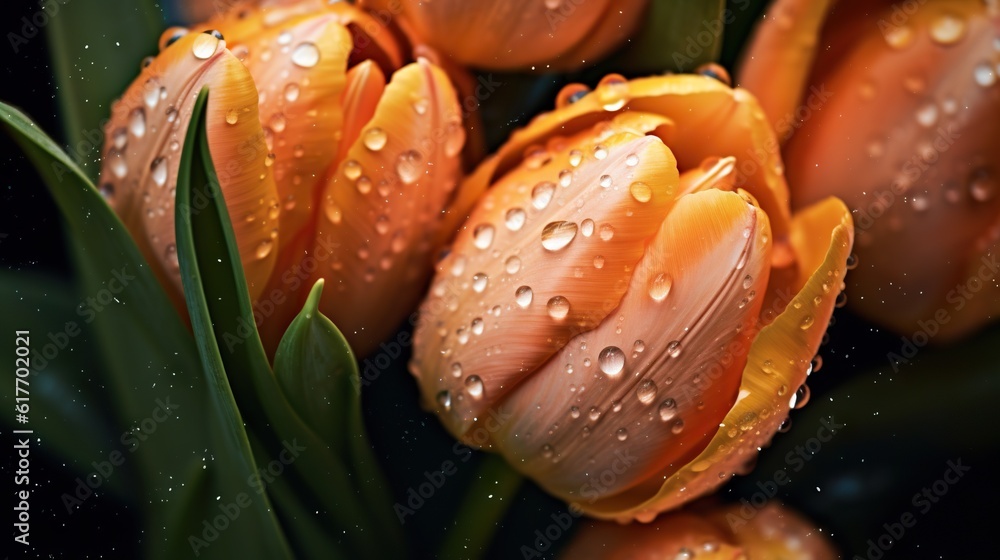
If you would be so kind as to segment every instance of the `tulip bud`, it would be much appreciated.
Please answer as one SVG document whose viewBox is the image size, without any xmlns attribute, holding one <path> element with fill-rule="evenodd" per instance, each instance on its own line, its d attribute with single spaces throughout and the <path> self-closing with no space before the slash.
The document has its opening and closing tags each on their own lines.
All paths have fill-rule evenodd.
<svg viewBox="0 0 1000 560">
<path fill-rule="evenodd" d="M 910 338 L 942 341 L 957 338 L 987 323 L 1000 312 L 996 281 L 1000 210 L 998 152 L 1000 141 L 1000 85 L 996 84 L 1000 66 L 1000 10 L 994 2 L 932 0 L 899 4 L 852 1 L 837 3 L 835 12 L 824 2 L 776 1 L 750 48 L 741 73 L 741 83 L 763 98 L 770 117 L 786 134 L 785 159 L 793 191 L 793 207 L 802 207 L 830 195 L 842 198 L 856 215 L 858 268 L 851 274 L 850 305 L 861 314 Z"/>
<path fill-rule="evenodd" d="M 669 76 L 630 81 L 609 75 L 594 92 L 579 97 L 581 86 L 568 86 L 556 111 L 538 117 L 467 178 L 465 194 L 484 192 L 439 268 L 417 328 L 411 372 L 417 377 L 426 404 L 456 437 L 499 453 L 551 493 L 600 518 L 645 519 L 716 488 L 772 436 L 787 413 L 793 393 L 802 384 L 833 307 L 851 242 L 849 214 L 839 201 L 829 199 L 791 218 L 775 139 L 752 95 L 704 76 Z"/>
<path fill-rule="evenodd" d="M 433 2 L 414 0 L 368 0 L 363 3 L 378 17 L 396 20 L 415 45 L 427 45 L 461 64 L 485 69 L 502 70 L 528 69 L 538 65 L 548 69 L 577 69 L 608 54 L 630 37 L 645 12 L 646 0 L 611 1 L 606 0 L 505 0 L 494 2 L 487 8 L 474 8 L 463 0 L 440 0 Z"/>
<path fill-rule="evenodd" d="M 774 559 L 793 560 L 832 560 L 839 557 L 829 540 L 810 523 L 783 505 L 771 502 L 759 509 L 738 505 L 724 506 L 701 504 L 696 508 L 662 516 L 649 525 L 622 525 L 603 522 L 592 522 L 582 527 L 560 556 L 564 558 L 595 560 L 622 558 L 639 559 L 768 560 Z"/>
<path fill-rule="evenodd" d="M 207 83 L 191 45 L 212 39 L 220 45 L 216 56 L 236 78 L 213 82 L 209 105 L 209 143 L 241 251 L 262 339 L 271 354 L 318 279 L 327 281 L 319 309 L 334 321 L 360 356 L 369 352 L 403 320 L 416 304 L 432 268 L 432 258 L 454 224 L 440 216 L 465 211 L 454 204 L 466 134 L 455 92 L 445 73 L 424 59 L 406 65 L 394 33 L 377 19 L 347 3 L 271 0 L 260 5 L 242 3 L 193 30 L 167 30 L 160 43 L 164 50 L 129 89 L 108 131 L 128 130 L 127 114 L 152 98 L 141 93 L 152 80 L 178 95 L 178 101 L 157 99 L 156 116 L 170 122 L 178 131 L 152 120 L 154 106 L 147 105 L 149 149 L 128 138 L 128 149 L 114 145 L 117 137 L 110 133 L 103 172 L 119 200 L 112 203 L 137 238 L 148 237 L 172 248 L 173 210 L 158 213 L 132 201 L 156 191 L 162 178 L 154 164 L 166 160 L 168 182 L 173 182 L 177 163 L 175 138 L 182 138 L 188 115 L 169 112 L 188 102 L 189 83 Z M 146 252 L 150 262 L 162 263 L 167 248 L 156 246 Z M 139 178 L 120 172 L 120 168 L 148 169 L 152 161 L 155 169 Z M 237 187 L 228 187 L 227 168 L 246 177 Z M 235 98 L 220 86 L 238 80 L 240 98 Z M 173 289 L 180 297 L 174 256 Z"/>
</svg>

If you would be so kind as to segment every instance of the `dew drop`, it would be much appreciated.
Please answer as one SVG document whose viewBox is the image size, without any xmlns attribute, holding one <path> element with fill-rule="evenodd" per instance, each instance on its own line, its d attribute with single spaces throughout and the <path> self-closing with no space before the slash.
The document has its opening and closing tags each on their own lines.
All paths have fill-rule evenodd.
<svg viewBox="0 0 1000 560">
<path fill-rule="evenodd" d="M 362 172 L 362 168 L 360 164 L 356 161 L 352 159 L 345 162 L 343 169 L 343 173 L 346 178 L 353 181 L 357 179 L 361 176 Z"/>
<path fill-rule="evenodd" d="M 559 185 L 565 188 L 570 186 L 572 182 L 573 178 L 573 174 L 569 169 L 560 171 L 558 178 Z"/>
<path fill-rule="evenodd" d="M 669 357 L 673 358 L 677 358 L 680 354 L 682 349 L 680 341 L 675 340 L 670 342 L 667 346 L 666 351 Z"/>
<path fill-rule="evenodd" d="M 293 82 L 286 85 L 284 89 L 284 95 L 285 99 L 289 102 L 294 102 L 299 98 L 300 92 L 300 88 L 297 84 Z"/>
<path fill-rule="evenodd" d="M 594 221 L 588 218 L 589 219 L 585 219 L 581 222 L 580 231 L 584 237 L 589 237 L 593 234 L 595 227 Z"/>
<path fill-rule="evenodd" d="M 568 160 L 569 164 L 573 167 L 578 167 L 581 163 L 583 159 L 583 152 L 576 149 L 574 149 L 569 152 Z"/>
<path fill-rule="evenodd" d="M 453 377 L 458 378 L 462 376 L 463 372 L 462 365 L 458 362 L 454 362 L 451 367 L 451 373 Z"/>
<path fill-rule="evenodd" d="M 977 65 L 974 69 L 974 79 L 977 84 L 983 87 L 991 87 L 996 81 L 996 76 L 994 68 L 988 63 L 984 62 Z"/>
<path fill-rule="evenodd" d="M 995 193 L 995 184 L 992 178 L 988 172 L 984 170 L 980 170 L 974 173 L 969 184 L 969 191 L 972 198 L 979 202 L 985 202 L 991 199 Z"/>
<path fill-rule="evenodd" d="M 563 249 L 571 243 L 577 234 L 578 230 L 577 224 L 573 222 L 561 221 L 555 221 L 546 225 L 541 234 L 541 241 L 543 248 L 549 251 L 558 251 Z"/>
<path fill-rule="evenodd" d="M 473 277 L 472 286 L 473 290 L 477 293 L 481 293 L 485 290 L 488 285 L 489 280 L 487 274 L 481 273 L 476 273 Z"/>
<path fill-rule="evenodd" d="M 439 392 L 436 397 L 438 405 L 442 407 L 445 411 L 449 411 L 451 409 L 452 401 L 451 393 L 449 391 L 445 390 Z"/>
<path fill-rule="evenodd" d="M 682 419 L 676 419 L 671 427 L 671 432 L 676 435 L 681 433 L 686 425 Z"/>
<path fill-rule="evenodd" d="M 127 163 L 123 153 L 115 149 L 111 149 L 108 153 L 107 157 L 112 173 L 116 178 L 121 179 L 125 177 L 127 173 Z"/>
<path fill-rule="evenodd" d="M 220 40 L 211 34 L 202 33 L 197 36 L 192 44 L 192 54 L 198 59 L 204 60 L 207 59 L 216 53 L 220 44 Z"/>
<path fill-rule="evenodd" d="M 593 154 L 596 160 L 601 160 L 605 159 L 608 155 L 608 150 L 606 146 L 599 144 L 594 147 Z"/>
<path fill-rule="evenodd" d="M 151 177 L 155 185 L 162 188 L 166 183 L 168 174 L 167 170 L 166 159 L 162 157 L 157 157 L 151 164 Z"/>
<path fill-rule="evenodd" d="M 515 274 L 520 271 L 521 265 L 521 260 L 516 256 L 511 256 L 506 260 L 505 265 L 505 269 L 508 274 Z"/>
<path fill-rule="evenodd" d="M 603 256 L 599 255 L 594 257 L 593 264 L 596 269 L 602 269 L 605 263 L 605 259 Z"/>
<path fill-rule="evenodd" d="M 505 226 L 511 231 L 519 231 L 524 225 L 526 221 L 526 212 L 521 208 L 511 208 L 506 212 L 505 219 Z"/>
<path fill-rule="evenodd" d="M 232 108 L 227 111 L 225 118 L 227 124 L 234 125 L 238 122 L 239 112 L 236 108 Z"/>
<path fill-rule="evenodd" d="M 601 351 L 598 358 L 599 367 L 604 374 L 613 377 L 618 376 L 623 370 L 625 362 L 625 354 L 621 349 L 615 346 L 608 346 Z"/>
<path fill-rule="evenodd" d="M 653 278 L 649 285 L 649 294 L 652 299 L 656 301 L 661 301 L 665 299 L 669 293 L 672 286 L 672 278 L 665 273 L 660 273 Z"/>
<path fill-rule="evenodd" d="M 570 411 L 570 416 L 574 419 L 576 419 L 580 417 L 580 411 L 579 407 L 575 406 L 571 406 Z"/>
<path fill-rule="evenodd" d="M 129 118 L 129 129 L 133 136 L 139 138 L 143 137 L 146 131 L 146 119 L 145 110 L 141 107 L 137 107 L 131 111 Z"/>
<path fill-rule="evenodd" d="M 363 142 L 366 148 L 372 151 L 379 151 L 387 144 L 387 135 L 384 130 L 378 127 L 374 127 L 367 130 L 364 134 Z"/>
<path fill-rule="evenodd" d="M 671 420 L 677 415 L 677 407 L 676 402 L 673 398 L 668 398 L 661 403 L 658 408 L 658 413 L 662 422 L 666 422 Z"/>
<path fill-rule="evenodd" d="M 601 411 L 596 407 L 591 407 L 588 412 L 588 418 L 592 421 L 597 421 L 601 415 Z"/>
<path fill-rule="evenodd" d="M 159 101 L 159 84 L 156 78 L 149 78 L 144 85 L 144 102 L 149 109 L 154 109 Z"/>
<path fill-rule="evenodd" d="M 640 383 L 636 390 L 636 396 L 641 403 L 647 405 L 652 403 L 656 396 L 657 392 L 657 385 L 651 380 L 647 379 Z"/>
<path fill-rule="evenodd" d="M 570 303 L 568 299 L 562 296 L 553 296 L 547 303 L 547 308 L 549 316 L 554 319 L 559 320 L 564 319 L 568 314 L 570 310 Z"/>
<path fill-rule="evenodd" d="M 806 315 L 801 321 L 799 326 L 801 330 L 806 330 L 810 329 L 813 325 L 815 321 L 811 315 Z"/>
<path fill-rule="evenodd" d="M 541 182 L 534 187 L 532 191 L 532 204 L 535 209 L 541 210 L 547 207 L 551 201 L 553 197 L 555 189 L 555 185 L 550 182 Z"/>
<path fill-rule="evenodd" d="M 397 173 L 404 184 L 411 184 L 417 181 L 420 176 L 420 169 L 419 165 L 421 160 L 421 154 L 415 150 L 409 150 L 400 154 L 397 159 L 396 168 Z"/>
<path fill-rule="evenodd" d="M 965 30 L 965 22 L 961 17 L 951 14 L 945 14 L 934 20 L 931 25 L 930 32 L 932 39 L 936 42 L 943 45 L 951 45 L 957 42 L 963 37 Z"/>
<path fill-rule="evenodd" d="M 911 28 L 905 25 L 903 26 L 893 27 L 885 31 L 884 32 L 884 37 L 888 45 L 895 49 L 902 49 L 909 45 L 913 39 L 913 32 Z"/>
<path fill-rule="evenodd" d="M 179 268 L 179 263 L 176 245 L 170 242 L 165 248 L 165 259 L 170 266 L 175 269 Z"/>
<path fill-rule="evenodd" d="M 332 197 L 328 197 L 324 206 L 324 213 L 329 221 L 334 224 L 339 224 L 342 219 L 342 209 L 333 201 Z"/>
<path fill-rule="evenodd" d="M 495 228 L 490 224 L 479 224 L 473 231 L 473 243 L 478 249 L 485 250 L 491 246 L 495 235 Z"/>
<path fill-rule="evenodd" d="M 319 62 L 320 52 L 318 48 L 314 43 L 308 42 L 303 42 L 296 46 L 293 51 L 291 57 L 293 63 L 298 66 L 304 68 L 312 68 Z"/>
<path fill-rule="evenodd" d="M 643 182 L 633 182 L 630 186 L 630 193 L 634 199 L 641 203 L 648 202 L 652 196 L 652 190 L 649 185 Z"/>
<path fill-rule="evenodd" d="M 520 286 L 515 293 L 515 300 L 518 306 L 522 308 L 528 307 L 531 303 L 533 299 L 533 290 L 528 286 Z"/>
<path fill-rule="evenodd" d="M 477 400 L 481 399 L 484 392 L 484 384 L 480 377 L 476 375 L 472 375 L 465 379 L 464 383 L 467 393 L 473 398 Z"/>
<path fill-rule="evenodd" d="M 625 441 L 628 437 L 628 432 L 626 428 L 622 427 L 623 428 L 619 428 L 616 432 L 616 438 L 620 441 Z"/>
<path fill-rule="evenodd" d="M 269 125 L 271 130 L 276 133 L 280 133 L 284 131 L 286 127 L 287 123 L 286 116 L 285 118 L 284 114 L 279 112 L 272 115 L 269 121 Z"/>
<path fill-rule="evenodd" d="M 610 188 L 613 183 L 612 176 L 605 174 L 600 177 L 599 181 L 599 185 L 603 188 Z"/>
<path fill-rule="evenodd" d="M 255 254 L 258 259 L 262 259 L 268 256 L 273 248 L 273 241 L 269 240 L 265 240 L 259 244 L 256 250 Z"/>
<path fill-rule="evenodd" d="M 637 154 L 632 153 L 627 156 L 625 162 L 627 166 L 632 167 L 636 166 L 639 162 L 639 158 Z"/>
<path fill-rule="evenodd" d="M 614 227 L 606 223 L 601 225 L 599 232 L 600 239 L 604 241 L 609 241 L 613 238 L 614 234 Z"/>
<path fill-rule="evenodd" d="M 916 116 L 917 122 L 922 126 L 930 128 L 938 121 L 938 110 L 937 105 L 933 102 L 929 102 L 918 109 Z"/>
<path fill-rule="evenodd" d="M 810 392 L 809 387 L 804 383 L 792 396 L 789 403 L 790 408 L 795 409 L 800 409 L 808 403 L 810 396 Z"/>
</svg>

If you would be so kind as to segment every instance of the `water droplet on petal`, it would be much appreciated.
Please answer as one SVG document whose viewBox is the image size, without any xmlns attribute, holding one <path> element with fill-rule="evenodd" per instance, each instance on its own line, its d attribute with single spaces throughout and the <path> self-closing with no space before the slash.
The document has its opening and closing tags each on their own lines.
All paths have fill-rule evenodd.
<svg viewBox="0 0 1000 560">
<path fill-rule="evenodd" d="M 563 249 L 571 243 L 577 234 L 578 230 L 577 224 L 573 222 L 561 221 L 555 221 L 546 225 L 541 234 L 541 241 L 543 248 L 549 251 L 558 251 Z"/>
<path fill-rule="evenodd" d="M 654 381 L 647 379 L 640 383 L 636 390 L 636 396 L 641 403 L 647 405 L 652 403 L 656 396 L 657 392 L 657 387 Z"/>
<path fill-rule="evenodd" d="M 599 255 L 594 257 L 593 264 L 596 269 L 602 269 L 605 263 L 605 259 L 603 256 Z"/>
<path fill-rule="evenodd" d="M 610 188 L 613 183 L 612 177 L 609 175 L 602 175 L 599 180 L 599 185 L 603 188 Z"/>
<path fill-rule="evenodd" d="M 555 184 L 550 182 L 541 182 L 534 187 L 532 191 L 532 204 L 535 209 L 541 210 L 547 207 L 552 200 L 555 190 Z"/>
<path fill-rule="evenodd" d="M 593 153 L 595 159 L 600 160 L 605 159 L 608 155 L 608 149 L 603 145 L 599 144 L 595 146 Z"/>
<path fill-rule="evenodd" d="M 509 274 L 516 274 L 520 270 L 521 266 L 521 260 L 516 256 L 511 256 L 506 260 L 505 265 L 506 272 Z"/>
<path fill-rule="evenodd" d="M 977 84 L 983 87 L 989 87 L 995 84 L 996 80 L 996 74 L 994 68 L 988 63 L 984 62 L 977 65 L 974 69 L 974 79 Z"/>
<path fill-rule="evenodd" d="M 671 427 L 671 432 L 676 435 L 681 433 L 686 425 L 682 419 L 676 419 Z"/>
<path fill-rule="evenodd" d="M 643 182 L 633 182 L 630 187 L 630 193 L 634 199 L 641 203 L 648 202 L 652 196 L 652 190 L 649 185 Z"/>
<path fill-rule="evenodd" d="M 649 296 L 656 301 L 661 301 L 666 298 L 669 293 L 672 286 L 672 278 L 665 273 L 660 273 L 653 278 L 649 285 Z"/>
<path fill-rule="evenodd" d="M 902 49 L 909 45 L 913 39 L 913 32 L 911 28 L 905 25 L 890 28 L 883 33 L 886 41 L 889 46 L 895 49 Z"/>
<path fill-rule="evenodd" d="M 420 164 L 421 160 L 421 154 L 415 150 L 409 150 L 400 154 L 397 160 L 396 169 L 397 173 L 404 184 L 411 184 L 417 181 L 421 174 Z"/>
<path fill-rule="evenodd" d="M 674 340 L 667 345 L 666 351 L 669 357 L 673 358 L 677 358 L 680 354 L 682 349 L 680 341 Z"/>
<path fill-rule="evenodd" d="M 339 224 L 342 219 L 342 209 L 333 201 L 332 197 L 328 197 L 324 206 L 324 213 L 329 221 L 334 224 Z"/>
<path fill-rule="evenodd" d="M 803 407 L 808 403 L 810 396 L 810 391 L 807 385 L 803 384 L 793 395 L 790 400 L 789 406 L 793 409 L 799 409 Z"/>
<path fill-rule="evenodd" d="M 934 41 L 943 45 L 950 45 L 955 43 L 963 37 L 966 25 L 964 20 L 959 16 L 952 14 L 946 14 L 939 17 L 932 22 L 930 30 L 931 36 Z"/>
<path fill-rule="evenodd" d="M 482 398 L 484 391 L 484 384 L 480 377 L 476 375 L 472 375 L 467 378 L 464 383 L 467 393 L 476 400 Z"/>
<path fill-rule="evenodd" d="M 627 166 L 632 167 L 636 166 L 639 162 L 639 156 L 633 153 L 627 156 L 625 162 Z"/>
<path fill-rule="evenodd" d="M 270 240 L 265 240 L 259 244 L 256 250 L 256 256 L 258 259 L 262 259 L 268 256 L 271 251 L 273 247 L 273 242 Z"/>
<path fill-rule="evenodd" d="M 929 102 L 919 108 L 916 114 L 916 119 L 920 125 L 930 128 L 938 121 L 938 110 L 937 105 L 933 102 Z"/>
<path fill-rule="evenodd" d="M 452 402 L 451 393 L 446 390 L 439 392 L 436 397 L 436 400 L 439 406 L 440 406 L 446 411 L 451 409 Z"/>
<path fill-rule="evenodd" d="M 168 169 L 167 171 L 166 159 L 162 157 L 157 157 L 151 164 L 151 178 L 156 186 L 163 187 L 167 181 Z"/>
<path fill-rule="evenodd" d="M 204 60 L 207 59 L 216 53 L 220 44 L 220 40 L 211 34 L 202 33 L 197 36 L 192 44 L 192 54 L 198 59 Z"/>
<path fill-rule="evenodd" d="M 473 276 L 472 289 L 477 293 L 482 293 L 486 289 L 489 280 L 487 275 L 483 273 L 477 273 Z"/>
<path fill-rule="evenodd" d="M 609 241 L 613 238 L 614 234 L 614 227 L 606 223 L 601 225 L 599 233 L 601 240 L 605 241 Z"/>
<path fill-rule="evenodd" d="M 547 308 L 549 316 L 554 319 L 559 320 L 563 319 L 568 315 L 570 308 L 570 303 L 568 299 L 562 296 L 556 296 L 547 301 Z"/>
<path fill-rule="evenodd" d="M 574 149 L 569 152 L 569 156 L 568 160 L 570 165 L 575 168 L 579 166 L 583 159 L 583 154 L 580 150 Z"/>
<path fill-rule="evenodd" d="M 297 84 L 293 82 L 286 85 L 284 89 L 284 93 L 285 99 L 289 102 L 293 102 L 297 100 L 300 94 L 300 88 Z"/>
<path fill-rule="evenodd" d="M 505 224 L 508 229 L 512 231 L 518 231 L 523 227 L 526 221 L 526 212 L 520 208 L 511 208 L 506 213 L 505 220 Z"/>
<path fill-rule="evenodd" d="M 525 308 L 529 306 L 533 299 L 533 290 L 528 286 L 520 286 L 515 293 L 515 300 L 518 306 Z"/>
<path fill-rule="evenodd" d="M 357 161 L 353 160 L 348 160 L 344 163 L 343 172 L 344 176 L 348 179 L 353 181 L 357 179 L 361 176 L 362 172 L 362 167 Z"/>
<path fill-rule="evenodd" d="M 227 124 L 233 125 L 238 122 L 239 112 L 237 109 L 233 108 L 227 111 L 225 118 Z"/>
<path fill-rule="evenodd" d="M 384 130 L 378 127 L 374 127 L 367 130 L 364 135 L 363 142 L 366 148 L 372 151 L 379 151 L 387 144 L 387 135 Z"/>
<path fill-rule="evenodd" d="M 813 325 L 815 321 L 811 315 L 806 315 L 801 321 L 799 326 L 801 330 L 806 330 L 810 329 Z"/>
<path fill-rule="evenodd" d="M 494 238 L 495 230 L 491 224 L 479 224 L 473 231 L 473 244 L 478 248 L 484 250 L 491 246 Z"/>
<path fill-rule="evenodd" d="M 622 427 L 623 428 L 619 428 L 616 432 L 616 438 L 620 441 L 625 441 L 628 437 L 628 433 L 626 428 Z"/>
<path fill-rule="evenodd" d="M 581 223 L 580 230 L 584 237 L 590 237 L 594 233 L 595 225 L 594 221 L 588 218 L 589 219 L 584 219 Z"/>
<path fill-rule="evenodd" d="M 116 178 L 120 179 L 125 177 L 127 173 L 127 163 L 123 153 L 115 149 L 112 149 L 108 152 L 107 157 L 112 173 Z"/>
<path fill-rule="evenodd" d="M 133 136 L 139 138 L 143 137 L 146 131 L 146 118 L 145 111 L 141 106 L 132 110 L 129 117 L 129 129 Z"/>
<path fill-rule="evenodd" d="M 314 43 L 308 42 L 303 42 L 296 46 L 293 51 L 291 57 L 293 63 L 299 67 L 308 68 L 312 68 L 319 62 L 320 52 L 318 48 Z"/>
<path fill-rule="evenodd" d="M 994 196 L 996 188 L 995 183 L 990 174 L 984 170 L 980 170 L 974 173 L 969 184 L 969 191 L 972 198 L 979 202 L 985 202 L 989 200 Z"/>
<path fill-rule="evenodd" d="M 621 349 L 615 346 L 608 346 L 601 351 L 598 358 L 599 366 L 602 372 L 609 376 L 614 377 L 620 374 L 624 368 L 625 360 L 625 354 Z"/>
<path fill-rule="evenodd" d="M 661 403 L 658 408 L 658 411 L 661 421 L 667 422 L 675 417 L 677 413 L 677 408 L 675 400 L 671 398 L 668 398 Z"/>
</svg>

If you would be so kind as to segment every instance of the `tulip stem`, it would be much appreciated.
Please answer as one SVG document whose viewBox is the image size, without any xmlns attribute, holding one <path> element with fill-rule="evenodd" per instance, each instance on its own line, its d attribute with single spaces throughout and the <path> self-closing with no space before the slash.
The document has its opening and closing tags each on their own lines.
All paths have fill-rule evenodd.
<svg viewBox="0 0 1000 560">
<path fill-rule="evenodd" d="M 446 535 L 438 557 L 444 559 L 468 558 L 472 559 L 484 556 L 500 523 L 515 497 L 524 480 L 522 476 L 507 465 L 503 458 L 494 454 L 488 454 L 480 464 L 478 473 L 466 493 L 450 530 Z"/>
</svg>

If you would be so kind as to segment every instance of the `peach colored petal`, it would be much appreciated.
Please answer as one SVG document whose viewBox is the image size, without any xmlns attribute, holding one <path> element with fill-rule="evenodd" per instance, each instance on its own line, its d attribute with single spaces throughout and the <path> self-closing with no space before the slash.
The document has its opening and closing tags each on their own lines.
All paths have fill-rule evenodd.
<svg viewBox="0 0 1000 560">
<path fill-rule="evenodd" d="M 670 473 L 704 448 L 735 401 L 756 322 L 770 264 L 771 233 L 766 215 L 740 194 L 711 190 L 679 198 L 633 273 L 621 304 L 594 330 L 576 336 L 500 403 L 512 417 L 493 434 L 494 444 L 512 465 L 561 498 L 572 502 L 594 502 L 612 496 L 648 494 L 657 490 L 644 488 L 646 480 L 662 481 L 661 470 Z"/>
<path fill-rule="evenodd" d="M 790 408 L 790 400 L 805 379 L 810 362 L 817 349 L 832 312 L 839 285 L 845 273 L 845 263 L 853 242 L 853 227 L 848 210 L 840 201 L 830 198 L 795 215 L 791 224 L 794 239 L 829 239 L 825 256 L 818 268 L 804 273 L 810 277 L 798 294 L 787 294 L 792 301 L 772 323 L 762 328 L 751 346 L 736 402 L 705 449 L 695 458 L 669 475 L 658 490 L 639 499 L 627 495 L 578 504 L 589 515 L 603 519 L 650 521 L 657 514 L 714 490 L 771 439 Z"/>
<path fill-rule="evenodd" d="M 604 522 L 589 522 L 580 528 L 569 545 L 561 553 L 559 557 L 574 560 L 672 560 L 689 556 L 702 560 L 738 560 L 747 558 L 740 548 L 727 541 L 727 535 L 708 520 L 693 512 L 679 512 L 664 516 L 651 525 L 621 525 Z"/>
<path fill-rule="evenodd" d="M 817 50 L 822 46 L 819 37 L 821 28 L 836 0 L 778 0 L 769 7 L 766 15 L 757 26 L 752 39 L 744 52 L 738 82 L 739 86 L 756 93 L 764 110 L 782 142 L 787 140 L 797 123 L 796 110 L 802 98 Z"/>
<path fill-rule="evenodd" d="M 437 249 L 431 242 L 438 234 L 439 214 L 446 207 L 460 177 L 460 156 L 464 141 L 456 95 L 444 72 L 423 60 L 398 70 L 386 87 L 373 116 L 324 186 L 312 252 L 316 267 L 308 272 L 309 283 L 323 277 L 327 281 L 320 307 L 339 327 L 360 357 L 367 354 L 402 322 L 422 294 Z"/>
<path fill-rule="evenodd" d="M 440 263 L 432 290 L 423 307 L 411 370 L 419 377 L 426 405 L 442 412 L 442 419 L 455 435 L 461 437 L 482 414 L 575 335 L 593 329 L 618 305 L 633 269 L 673 201 L 677 178 L 675 160 L 659 139 L 620 130 L 606 122 L 593 133 L 566 140 L 557 152 L 538 146 L 530 150 L 524 163 L 487 191 L 455 241 L 451 254 Z M 599 267 L 594 265 L 597 256 L 605 258 Z"/>
<path fill-rule="evenodd" d="M 950 315 L 971 314 L 946 327 L 936 342 L 958 337 L 991 316 L 990 294 L 979 294 L 970 306 L 959 290 L 981 266 L 980 258 L 997 239 L 997 217 L 1000 213 L 1000 166 L 996 165 L 1000 130 L 995 124 L 1000 113 L 1000 89 L 978 84 L 975 73 L 1000 65 L 1000 54 L 993 48 L 1000 18 L 987 16 L 982 2 L 959 2 L 928 2 L 905 23 L 909 34 L 893 38 L 896 48 L 878 31 L 877 22 L 892 11 L 874 11 L 868 16 L 873 30 L 845 50 L 839 65 L 826 71 L 824 87 L 835 94 L 807 120 L 786 147 L 789 179 L 796 186 L 793 204 L 798 208 L 826 196 L 838 196 L 857 212 L 859 266 L 850 276 L 849 303 L 861 314 L 907 336 L 921 329 L 918 320 L 929 321 L 941 310 Z M 949 45 L 931 37 L 931 28 L 947 16 L 963 21 L 961 36 Z M 982 78 L 992 80 L 994 69 Z"/>
<path fill-rule="evenodd" d="M 707 158 L 696 168 L 690 169 L 681 174 L 680 180 L 681 184 L 680 195 L 712 189 L 731 191 L 735 189 L 736 173 L 736 158 L 728 156 L 726 157 L 713 157 Z"/>
<path fill-rule="evenodd" d="M 346 157 L 350 148 L 359 138 L 363 128 L 369 123 L 375 113 L 377 105 L 381 98 L 385 88 L 386 80 L 385 76 L 376 64 L 370 61 L 365 61 L 351 69 L 347 76 L 347 87 L 344 93 L 343 105 L 344 123 L 340 136 L 341 136 L 340 148 L 337 152 L 336 160 L 341 161 Z M 385 133 L 381 128 L 373 129 L 365 139 L 365 143 L 374 145 L 384 141 L 380 132 Z"/>
<path fill-rule="evenodd" d="M 112 109 L 111 119 L 107 125 L 101 179 L 104 191 L 113 193 L 109 202 L 122 219 L 159 277 L 174 288 L 171 292 L 176 301 L 180 301 L 180 281 L 175 242 L 174 217 L 174 199 L 181 148 L 197 94 L 205 85 L 210 88 L 206 126 L 211 154 L 230 215 L 234 217 L 236 239 L 252 297 L 260 293 L 274 266 L 278 221 L 269 209 L 277 203 L 277 190 L 269 168 L 264 136 L 257 115 L 257 92 L 250 74 L 225 47 L 225 42 L 203 33 L 189 33 L 173 43 L 146 67 Z M 246 118 L 231 124 L 226 116 L 236 107 Z M 240 221 L 238 216 L 257 215 L 253 222 Z"/>
</svg>

